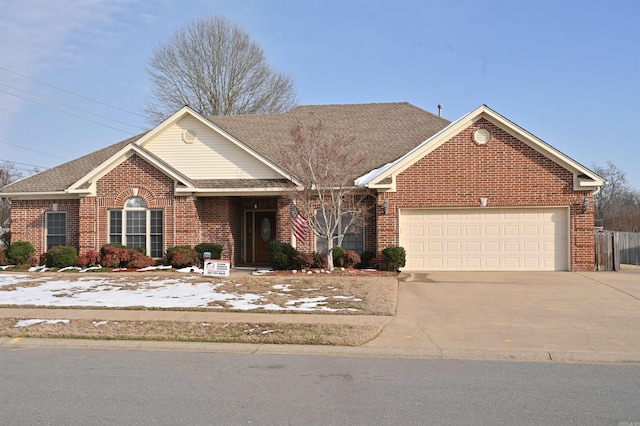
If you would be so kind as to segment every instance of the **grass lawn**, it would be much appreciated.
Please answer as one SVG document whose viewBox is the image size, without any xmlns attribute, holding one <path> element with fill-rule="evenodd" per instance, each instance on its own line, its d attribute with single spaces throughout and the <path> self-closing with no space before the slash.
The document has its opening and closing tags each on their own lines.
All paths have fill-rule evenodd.
<svg viewBox="0 0 640 426">
<path fill-rule="evenodd" d="M 394 276 L 335 274 L 253 276 L 249 273 L 235 274 L 227 278 L 209 277 L 165 271 L 137 273 L 22 273 L 20 279 L 0 274 L 0 306 L 7 308 L 44 308 L 91 309 L 94 319 L 71 319 L 65 322 L 42 322 L 23 326 L 19 322 L 30 318 L 0 318 L 0 336 L 15 338 L 23 337 L 46 338 L 76 338 L 80 339 L 221 342 L 337 345 L 351 346 L 364 344 L 374 338 L 382 329 L 379 325 L 330 324 L 311 323 L 307 321 L 279 323 L 269 321 L 271 309 L 277 309 L 277 313 L 352 315 L 394 315 L 397 299 L 397 282 Z M 156 310 L 173 310 L 207 312 L 244 312 L 231 302 L 236 298 L 251 297 L 250 313 L 262 312 L 265 320 L 250 324 L 245 322 L 133 321 L 105 321 L 100 316 L 101 310 L 114 308 L 90 303 L 69 306 L 43 305 L 34 298 L 33 303 L 12 304 L 3 302 L 11 300 L 12 292 L 28 291 L 41 297 L 42 293 L 37 291 L 53 281 L 67 283 L 63 289 L 57 288 L 52 300 L 70 298 L 87 293 L 95 295 L 100 299 L 99 291 L 112 296 L 116 291 L 125 300 L 131 295 L 154 291 L 165 286 L 180 284 L 188 289 L 209 285 L 216 294 L 233 295 L 230 300 L 213 300 L 202 307 L 147 307 L 138 305 L 137 299 L 131 306 L 118 305 L 117 309 Z M 88 280 L 97 280 L 97 284 L 81 285 Z M 316 307 L 308 302 L 322 300 Z"/>
</svg>

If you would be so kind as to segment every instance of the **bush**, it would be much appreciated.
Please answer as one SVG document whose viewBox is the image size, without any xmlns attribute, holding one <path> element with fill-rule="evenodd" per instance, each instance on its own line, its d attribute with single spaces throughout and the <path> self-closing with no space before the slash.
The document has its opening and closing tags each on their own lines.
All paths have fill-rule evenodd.
<svg viewBox="0 0 640 426">
<path fill-rule="evenodd" d="M 125 267 L 129 261 L 129 254 L 127 249 L 123 245 L 119 244 L 110 244 L 106 245 L 101 248 L 102 260 L 102 267 L 113 268 Z"/>
<path fill-rule="evenodd" d="M 327 255 L 319 252 L 314 252 L 311 253 L 311 254 L 313 261 L 311 266 L 315 268 L 324 269 L 327 267 Z"/>
<path fill-rule="evenodd" d="M 0 246 L 0 266 L 9 264 L 8 249 L 8 248 L 4 246 Z"/>
<path fill-rule="evenodd" d="M 404 248 L 399 246 L 391 246 L 382 250 L 383 260 L 383 267 L 388 270 L 392 270 L 396 271 L 400 268 L 405 266 L 406 258 L 406 252 Z"/>
<path fill-rule="evenodd" d="M 125 249 L 126 251 L 126 246 L 123 245 L 118 243 L 109 243 L 103 245 L 100 250 L 100 254 L 103 256 L 107 254 L 107 252 L 113 253 L 113 250 L 108 249 L 110 248 Z"/>
<path fill-rule="evenodd" d="M 198 254 L 194 248 L 193 250 L 190 246 L 184 245 L 186 246 L 175 246 L 167 249 L 167 261 L 171 266 L 175 268 L 179 268 L 197 265 L 198 263 Z"/>
<path fill-rule="evenodd" d="M 124 246 L 120 244 L 107 244 L 100 248 L 100 253 L 90 249 L 77 259 L 77 264 L 84 267 L 97 266 L 102 266 L 106 268 L 134 268 L 136 269 L 148 267 L 155 263 L 154 259 L 145 255 L 145 250 L 140 248 L 128 249 Z"/>
<path fill-rule="evenodd" d="M 131 249 L 133 250 L 128 250 L 129 259 L 126 267 L 139 269 L 140 268 L 145 268 L 154 264 L 154 259 L 135 249 Z"/>
<path fill-rule="evenodd" d="M 302 263 L 299 253 L 291 244 L 278 242 L 274 240 L 269 245 L 269 258 L 272 267 L 277 270 L 284 270 L 301 269 Z"/>
<path fill-rule="evenodd" d="M 333 262 L 334 266 L 338 266 L 342 267 L 345 266 L 344 263 L 344 257 L 345 251 L 343 248 L 339 247 L 333 247 L 332 252 Z"/>
<path fill-rule="evenodd" d="M 310 253 L 298 253 L 298 258 L 300 262 L 300 268 L 312 268 L 323 269 L 327 267 L 326 260 L 326 255 L 315 251 Z"/>
<path fill-rule="evenodd" d="M 23 241 L 18 241 L 11 244 L 8 251 L 9 263 L 17 265 L 30 265 L 34 263 L 34 259 L 35 249 L 31 243 Z"/>
<path fill-rule="evenodd" d="M 91 267 L 100 265 L 100 253 L 93 250 L 89 250 L 78 258 L 77 265 L 84 267 Z"/>
<path fill-rule="evenodd" d="M 342 258 L 343 260 L 343 266 L 347 268 L 352 268 L 361 263 L 361 258 L 358 254 L 358 253 L 352 250 L 347 250 L 344 254 Z"/>
<path fill-rule="evenodd" d="M 369 268 L 373 267 L 372 262 L 375 256 L 374 252 L 368 251 L 364 251 L 360 257 L 361 257 L 361 261 L 360 262 L 356 267 L 363 269 Z"/>
<path fill-rule="evenodd" d="M 299 258 L 301 268 L 305 268 L 312 267 L 313 262 L 313 258 L 311 253 L 298 253 L 298 260 Z"/>
<path fill-rule="evenodd" d="M 222 252 L 223 250 L 223 246 L 219 244 L 209 243 L 200 243 L 194 247 L 195 251 L 198 253 L 198 257 L 202 266 L 204 264 L 204 260 L 203 253 L 206 252 L 211 252 L 211 259 L 221 259 Z"/>
<path fill-rule="evenodd" d="M 70 266 L 75 265 L 78 259 L 77 251 L 75 247 L 67 246 L 58 246 L 50 249 L 45 255 L 45 265 L 50 268 L 64 268 Z"/>
</svg>

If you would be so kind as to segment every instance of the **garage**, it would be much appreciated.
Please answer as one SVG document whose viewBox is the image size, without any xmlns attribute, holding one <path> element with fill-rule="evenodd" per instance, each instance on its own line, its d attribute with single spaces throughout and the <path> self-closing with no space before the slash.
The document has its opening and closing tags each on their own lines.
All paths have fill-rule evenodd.
<svg viewBox="0 0 640 426">
<path fill-rule="evenodd" d="M 471 209 L 401 209 L 399 221 L 400 231 L 400 244 L 407 250 L 407 261 L 404 270 L 464 271 L 561 271 L 569 269 L 568 208 L 475 208 Z"/>
</svg>

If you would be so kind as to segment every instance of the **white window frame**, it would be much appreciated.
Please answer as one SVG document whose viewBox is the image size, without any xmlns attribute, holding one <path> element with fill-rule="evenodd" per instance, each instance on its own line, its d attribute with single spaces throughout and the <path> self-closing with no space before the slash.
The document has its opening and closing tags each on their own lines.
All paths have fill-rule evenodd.
<svg viewBox="0 0 640 426">
<path fill-rule="evenodd" d="M 164 243 L 164 211 L 160 209 L 149 209 L 145 201 L 139 197 L 132 197 L 127 201 L 122 209 L 113 209 L 109 210 L 109 242 L 113 244 L 111 228 L 112 216 L 112 212 L 120 212 L 121 216 L 120 230 L 121 242 L 117 242 L 128 248 L 127 239 L 127 235 L 143 235 L 141 234 L 129 234 L 127 231 L 127 217 L 129 212 L 145 212 L 145 244 L 144 248 L 147 255 L 152 255 L 152 236 L 161 235 L 162 239 L 162 247 Z M 162 224 L 162 232 L 159 234 L 151 232 L 152 222 L 152 212 L 157 211 L 162 212 L 161 216 Z M 155 258 L 163 257 L 164 251 L 163 246 L 160 250 L 160 256 L 152 256 Z"/>
<path fill-rule="evenodd" d="M 62 211 L 47 211 L 45 217 L 45 230 L 46 228 L 45 242 L 46 250 L 49 251 L 52 247 L 61 246 L 66 246 L 67 242 L 67 216 L 66 212 Z M 50 228 L 49 223 L 50 219 L 49 219 L 51 215 L 64 215 L 64 234 L 51 234 L 49 228 Z M 49 241 L 49 237 L 64 237 L 64 244 L 54 244 L 50 246 Z"/>
</svg>

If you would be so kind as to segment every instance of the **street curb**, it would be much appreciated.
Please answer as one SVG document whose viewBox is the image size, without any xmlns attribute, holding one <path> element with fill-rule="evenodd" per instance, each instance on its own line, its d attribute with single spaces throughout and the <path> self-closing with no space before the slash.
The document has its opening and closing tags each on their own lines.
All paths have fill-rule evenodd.
<svg viewBox="0 0 640 426">
<path fill-rule="evenodd" d="M 66 349 L 132 351 L 177 352 L 214 353 L 231 354 L 333 356 L 373 358 L 430 359 L 478 361 L 503 361 L 549 363 L 616 364 L 640 364 L 640 354 L 630 354 L 585 352 L 511 351 L 479 350 L 446 350 L 418 348 L 388 348 L 359 346 L 355 347 L 341 346 L 257 344 L 247 343 L 226 343 L 118 340 L 52 339 L 22 338 L 0 338 L 0 348 L 7 349 Z"/>
</svg>

